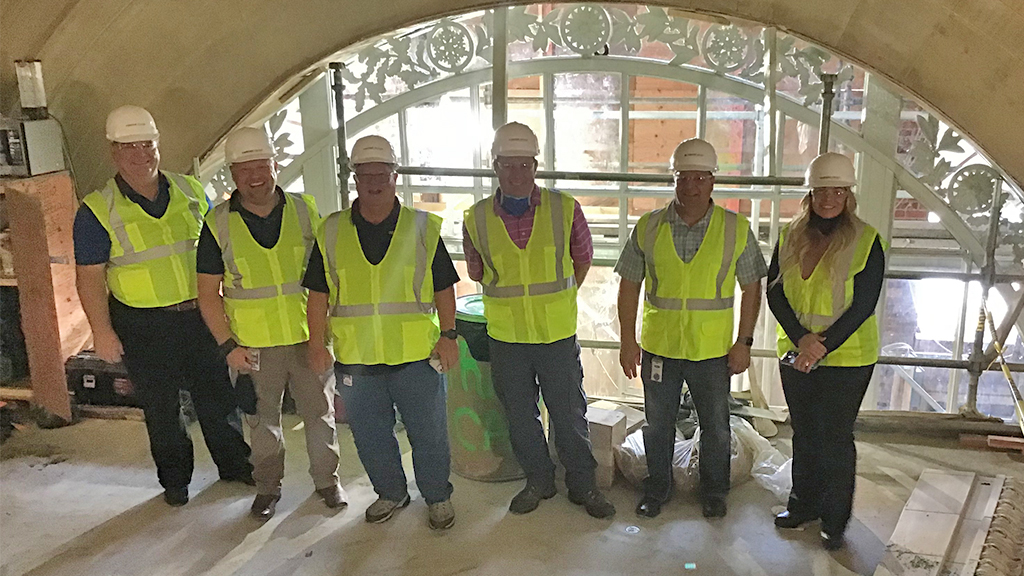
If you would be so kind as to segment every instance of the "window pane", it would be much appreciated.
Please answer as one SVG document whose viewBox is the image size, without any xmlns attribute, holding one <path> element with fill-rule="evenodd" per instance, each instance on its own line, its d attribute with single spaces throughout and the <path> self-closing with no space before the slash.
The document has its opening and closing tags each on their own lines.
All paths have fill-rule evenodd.
<svg viewBox="0 0 1024 576">
<path fill-rule="evenodd" d="M 697 85 L 656 78 L 630 77 L 629 142 L 629 172 L 654 173 L 668 173 L 670 169 L 670 160 L 675 147 L 683 140 L 697 136 Z"/>
<path fill-rule="evenodd" d="M 539 169 L 546 169 L 545 161 L 543 152 L 546 146 L 545 116 L 543 98 L 543 87 L 542 76 L 533 76 L 510 79 L 508 83 L 508 103 L 507 118 L 509 122 L 515 121 L 528 125 L 538 138 L 539 146 L 542 153 L 538 156 Z"/>
<path fill-rule="evenodd" d="M 715 148 L 718 155 L 719 167 L 719 174 L 740 175 L 752 175 L 755 163 L 754 156 L 758 148 L 756 144 L 758 135 L 757 122 L 758 113 L 753 102 L 721 92 L 709 90 L 707 97 L 707 117 L 706 138 Z"/>
<path fill-rule="evenodd" d="M 477 139 L 472 136 L 481 132 L 471 106 L 469 88 L 445 93 L 433 100 L 408 108 L 406 112 L 406 131 L 408 155 L 407 166 L 457 168 L 472 168 L 476 166 Z M 473 186 L 473 179 L 468 177 L 432 176 L 413 176 L 408 179 L 411 184 L 428 184 L 458 186 Z M 459 130 L 453 130 L 452 119 L 459 119 Z"/>
<path fill-rule="evenodd" d="M 554 75 L 554 102 L 555 170 L 620 172 L 620 108 L 619 99 L 621 76 L 617 74 L 573 74 Z M 556 187 L 602 187 L 608 184 L 599 182 L 556 182 Z"/>
</svg>

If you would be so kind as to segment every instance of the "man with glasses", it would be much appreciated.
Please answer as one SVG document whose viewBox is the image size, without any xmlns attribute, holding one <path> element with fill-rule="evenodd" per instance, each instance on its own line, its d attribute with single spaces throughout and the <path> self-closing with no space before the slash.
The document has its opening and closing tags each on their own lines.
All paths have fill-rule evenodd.
<svg viewBox="0 0 1024 576">
<path fill-rule="evenodd" d="M 522 515 L 537 508 L 541 500 L 555 496 L 555 471 L 540 419 L 537 396 L 541 393 L 554 431 L 558 456 L 565 468 L 569 501 L 583 506 L 592 517 L 605 518 L 613 515 L 616 509 L 596 487 L 595 464 L 589 437 L 580 349 L 576 335 L 578 287 L 584 280 L 594 257 L 590 232 L 580 205 L 571 196 L 536 186 L 535 179 L 539 149 L 536 135 L 524 124 L 512 122 L 497 129 L 492 146 L 493 167 L 500 185 L 493 197 L 482 200 L 465 212 L 464 245 L 469 276 L 482 284 L 495 392 L 505 408 L 513 450 L 528 479 L 525 488 L 511 500 L 509 511 Z"/>
<path fill-rule="evenodd" d="M 636 377 L 638 364 L 644 388 L 647 425 L 643 431 L 649 473 L 636 514 L 655 518 L 672 495 L 672 458 L 682 385 L 688 386 L 700 423 L 700 492 L 703 516 L 710 518 L 725 516 L 730 480 L 729 378 L 748 369 L 755 325 L 761 302 L 761 280 L 768 272 L 747 218 L 719 207 L 711 199 L 718 163 L 716 150 L 706 141 L 695 138 L 680 143 L 671 158 L 675 179 L 675 200 L 667 206 L 641 216 L 614 268 L 621 278 L 618 297 L 621 346 L 620 363 L 627 378 Z M 737 340 L 733 341 L 733 303 L 736 283 L 742 291 Z M 640 343 L 635 340 L 636 320 L 642 283 L 646 287 Z"/>
<path fill-rule="evenodd" d="M 92 328 L 97 355 L 107 363 L 123 362 L 142 404 L 153 457 L 166 503 L 176 507 L 188 502 L 188 487 L 193 471 L 193 447 L 180 408 L 180 389 L 189 390 L 206 442 L 222 480 L 253 484 L 248 447 L 245 443 L 227 369 L 217 350 L 217 344 L 201 318 L 197 303 L 196 244 L 209 202 L 201 185 L 194 178 L 159 170 L 158 130 L 151 115 L 139 106 L 123 106 L 112 111 L 106 121 L 106 132 L 117 173 L 103 188 L 86 196 L 75 218 L 74 235 L 78 293 Z"/>
<path fill-rule="evenodd" d="M 397 160 L 389 141 L 379 136 L 368 136 L 355 141 L 350 158 L 358 196 L 352 207 L 328 216 L 319 229 L 303 283 L 310 290 L 307 311 L 310 337 L 307 362 L 319 374 L 331 368 L 332 358 L 326 344 L 331 341 L 338 390 L 343 399 L 358 455 L 379 498 L 366 509 L 365 521 L 379 524 L 390 519 L 396 510 L 411 503 L 395 432 L 396 408 L 400 412 L 411 446 L 416 483 L 428 506 L 428 525 L 433 529 L 448 529 L 456 522 L 449 481 L 450 457 L 447 431 L 446 380 L 444 373 L 458 361 L 455 325 L 455 284 L 460 280 L 441 237 L 441 217 L 400 204 L 396 196 Z"/>
</svg>

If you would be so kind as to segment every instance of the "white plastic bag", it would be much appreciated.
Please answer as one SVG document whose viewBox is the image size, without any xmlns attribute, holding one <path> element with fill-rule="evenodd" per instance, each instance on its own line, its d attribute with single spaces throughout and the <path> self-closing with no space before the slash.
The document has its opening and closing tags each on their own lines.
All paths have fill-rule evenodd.
<svg viewBox="0 0 1024 576">
<path fill-rule="evenodd" d="M 752 462 L 749 473 L 759 485 L 773 493 L 782 502 L 787 502 L 792 485 L 791 473 L 792 459 L 788 458 L 757 433 L 749 423 L 741 418 L 731 416 L 731 425 L 733 436 L 745 445 L 752 458 Z"/>
</svg>

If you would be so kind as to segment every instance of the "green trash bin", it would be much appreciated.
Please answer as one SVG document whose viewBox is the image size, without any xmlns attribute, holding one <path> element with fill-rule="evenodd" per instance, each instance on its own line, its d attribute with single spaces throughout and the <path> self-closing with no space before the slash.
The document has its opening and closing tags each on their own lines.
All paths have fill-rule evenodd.
<svg viewBox="0 0 1024 576">
<path fill-rule="evenodd" d="M 460 361 L 448 371 L 448 415 L 452 470 L 458 475 L 472 480 L 498 482 L 520 479 L 525 476 L 512 451 L 504 410 L 494 391 L 491 377 L 488 346 L 482 300 L 479 294 L 457 298 L 456 326 L 459 334 Z"/>
</svg>

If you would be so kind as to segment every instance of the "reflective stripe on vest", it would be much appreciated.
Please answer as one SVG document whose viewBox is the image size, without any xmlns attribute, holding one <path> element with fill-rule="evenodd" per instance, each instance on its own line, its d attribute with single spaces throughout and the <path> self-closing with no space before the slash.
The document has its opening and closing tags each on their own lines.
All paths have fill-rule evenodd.
<svg viewBox="0 0 1024 576">
<path fill-rule="evenodd" d="M 878 235 L 876 230 L 863 222 L 857 222 L 856 241 L 834 256 L 830 266 L 826 267 L 817 264 L 807 279 L 802 278 L 799 266 L 792 270 L 780 272 L 786 295 L 801 325 L 815 334 L 826 330 L 842 316 L 853 302 L 852 288 L 855 276 L 864 269 L 874 243 Z M 825 366 L 865 366 L 877 362 L 880 340 L 877 317 L 872 313 L 844 343 L 824 357 L 821 363 Z M 777 328 L 777 351 L 780 356 L 797 348 L 779 324 Z M 780 236 L 779 247 L 779 262 L 784 260 L 788 245 L 786 241 L 789 236 L 787 227 Z M 827 300 L 820 295 L 827 295 Z"/>
<path fill-rule="evenodd" d="M 420 240 L 416 244 L 416 257 L 413 282 L 413 291 L 417 302 L 392 302 L 372 304 L 343 305 L 335 301 L 330 308 L 331 317 L 347 318 L 382 315 L 412 314 L 416 313 L 429 314 L 436 312 L 433 302 L 433 294 L 430 295 L 430 299 L 424 302 L 422 291 L 422 287 L 428 265 L 426 244 L 428 212 L 415 210 L 415 221 L 416 237 Z M 335 287 L 341 286 L 338 274 L 336 249 L 337 251 L 338 217 L 327 220 L 325 224 L 325 238 L 330 240 L 325 248 L 325 254 L 328 264 L 327 268 Z M 336 299 L 341 292 L 336 291 Z"/>
<path fill-rule="evenodd" d="M 135 264 L 184 253 L 195 249 L 197 242 L 193 239 L 188 239 L 170 244 L 157 246 L 141 251 L 137 251 L 126 231 L 122 217 L 115 205 L 116 194 L 120 193 L 115 181 L 112 179 L 103 193 L 108 205 L 109 217 L 109 223 L 124 254 L 120 256 L 110 258 L 111 265 L 120 266 Z M 198 222 L 203 220 L 198 199 L 192 195 L 193 189 L 183 175 L 171 173 L 163 173 L 171 181 L 188 197 L 188 208 Z"/>
<path fill-rule="evenodd" d="M 722 298 L 722 292 L 736 249 L 737 214 L 729 211 L 724 211 L 725 243 L 722 258 L 716 281 L 716 297 L 712 299 L 686 298 L 685 310 L 723 310 L 733 308 L 734 298 Z M 656 269 L 655 259 L 648 255 L 654 255 L 654 247 L 661 225 L 667 221 L 667 211 L 673 209 L 674 203 L 652 214 L 646 226 L 643 251 L 648 257 L 644 258 L 648 269 L 649 279 L 645 299 L 655 307 L 668 310 L 684 310 L 684 300 L 679 298 L 667 298 L 656 295 L 659 281 Z"/>
<path fill-rule="evenodd" d="M 230 201 L 226 201 L 214 208 L 215 221 L 224 264 L 232 279 L 232 286 L 223 286 L 224 297 L 236 299 L 259 299 L 299 293 L 303 291 L 300 280 L 279 286 L 271 286 L 256 288 L 242 288 L 242 275 L 235 260 L 234 249 L 230 234 Z M 308 262 L 314 241 L 314 232 L 306 202 L 297 194 L 285 193 L 285 201 L 293 203 L 306 248 L 303 264 Z"/>
<path fill-rule="evenodd" d="M 498 287 L 499 275 L 492 259 L 488 234 L 488 211 L 492 209 L 493 199 L 486 199 L 474 206 L 476 227 L 480 244 L 477 248 L 483 262 L 490 270 L 492 274 L 491 282 L 483 285 L 483 294 L 489 297 L 500 298 L 512 298 L 521 297 L 526 294 L 533 296 L 551 294 L 570 289 L 576 285 L 574 273 L 566 276 L 564 261 L 566 237 L 562 202 L 550 201 L 551 219 L 554 239 L 556 280 L 549 282 L 531 284 L 527 286 L 519 285 Z"/>
</svg>

